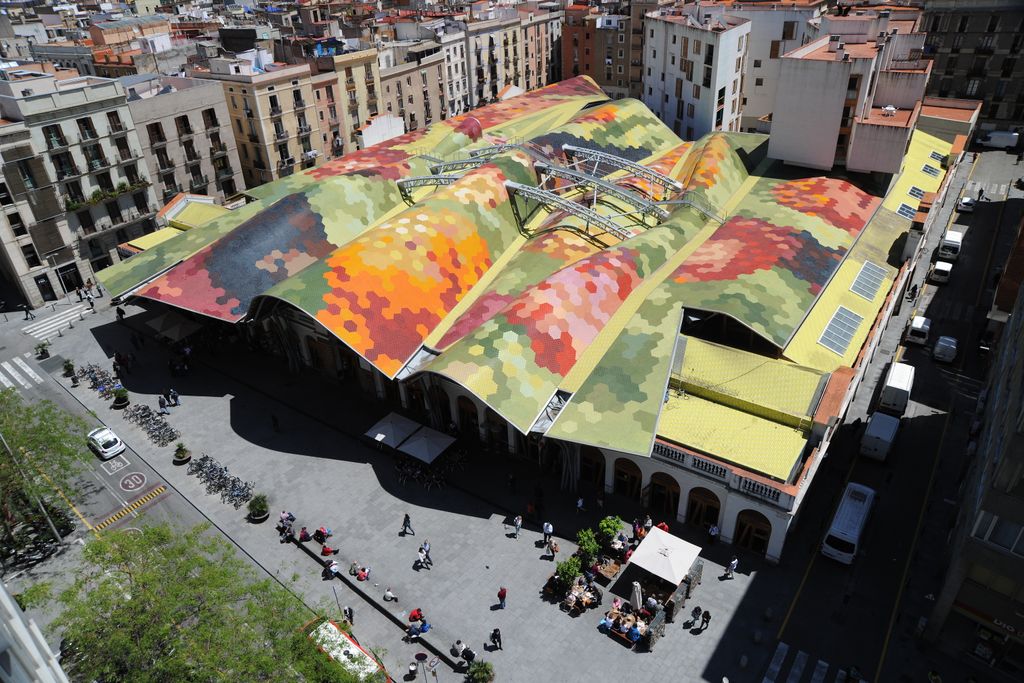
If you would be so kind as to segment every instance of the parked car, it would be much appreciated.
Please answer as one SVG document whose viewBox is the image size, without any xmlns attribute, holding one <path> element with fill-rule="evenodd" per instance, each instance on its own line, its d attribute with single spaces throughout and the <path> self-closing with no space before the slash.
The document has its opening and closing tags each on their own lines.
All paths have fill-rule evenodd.
<svg viewBox="0 0 1024 683">
<path fill-rule="evenodd" d="M 90 449 L 97 454 L 100 459 L 107 460 L 116 456 L 126 450 L 126 446 L 113 431 L 106 427 L 100 427 L 89 432 L 87 439 Z"/>
<path fill-rule="evenodd" d="M 966 213 L 973 212 L 976 204 L 976 200 L 970 197 L 965 196 L 960 198 L 956 209 L 961 213 Z"/>
<path fill-rule="evenodd" d="M 931 324 L 931 320 L 923 316 L 914 316 L 907 330 L 904 338 L 906 343 L 911 343 L 923 346 L 928 343 Z"/>
<path fill-rule="evenodd" d="M 953 362 L 957 356 L 958 348 L 958 343 L 956 338 L 949 336 L 940 336 L 934 345 L 932 355 L 933 359 L 944 362 Z"/>
</svg>

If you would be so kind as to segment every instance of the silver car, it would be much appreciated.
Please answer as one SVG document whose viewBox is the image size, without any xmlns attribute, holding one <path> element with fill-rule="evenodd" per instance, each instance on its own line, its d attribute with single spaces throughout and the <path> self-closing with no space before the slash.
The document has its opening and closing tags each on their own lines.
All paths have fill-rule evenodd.
<svg viewBox="0 0 1024 683">
<path fill-rule="evenodd" d="M 956 338 L 949 336 L 940 336 L 934 345 L 932 355 L 933 359 L 944 362 L 953 362 L 956 358 L 958 350 L 958 344 Z"/>
<path fill-rule="evenodd" d="M 90 431 L 87 438 L 90 449 L 94 451 L 100 459 L 107 460 L 116 456 L 126 450 L 126 446 L 113 431 L 106 427 L 101 427 Z"/>
</svg>

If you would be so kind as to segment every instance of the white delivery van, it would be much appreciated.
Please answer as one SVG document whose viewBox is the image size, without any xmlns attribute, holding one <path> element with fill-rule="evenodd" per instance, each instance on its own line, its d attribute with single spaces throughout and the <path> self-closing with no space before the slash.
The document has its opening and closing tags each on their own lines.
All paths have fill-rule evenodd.
<svg viewBox="0 0 1024 683">
<path fill-rule="evenodd" d="M 847 485 L 837 509 L 828 532 L 821 546 L 821 552 L 826 556 L 847 565 L 852 564 L 860 548 L 863 534 L 875 497 L 875 491 L 863 485 L 851 482 Z"/>
<path fill-rule="evenodd" d="M 958 231 L 948 231 L 943 237 L 940 243 L 938 253 L 939 257 L 953 261 L 957 259 L 962 248 L 963 240 L 963 233 Z"/>
<path fill-rule="evenodd" d="M 869 418 L 864 434 L 861 440 L 860 455 L 881 461 L 885 461 L 895 441 L 900 424 L 900 419 L 891 415 L 875 411 Z"/>
<path fill-rule="evenodd" d="M 931 322 L 929 318 L 915 315 L 912 319 L 905 335 L 905 342 L 921 345 L 927 345 L 929 338 Z"/>
<path fill-rule="evenodd" d="M 979 145 L 992 148 L 1012 149 L 1017 146 L 1019 139 L 1019 133 L 1008 131 L 990 131 L 986 133 L 977 141 Z"/>
<path fill-rule="evenodd" d="M 901 363 L 893 363 L 890 367 L 879 397 L 879 408 L 894 415 L 902 416 L 906 409 L 913 387 L 915 376 L 915 368 L 909 364 Z"/>
<path fill-rule="evenodd" d="M 935 283 L 948 283 L 950 279 L 953 268 L 953 264 L 949 262 L 939 260 L 932 267 L 930 275 L 930 280 Z"/>
</svg>

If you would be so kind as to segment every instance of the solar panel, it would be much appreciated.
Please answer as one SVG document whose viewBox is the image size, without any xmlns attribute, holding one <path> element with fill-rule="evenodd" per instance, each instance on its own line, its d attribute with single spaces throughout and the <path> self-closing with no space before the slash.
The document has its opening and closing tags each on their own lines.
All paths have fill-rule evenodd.
<svg viewBox="0 0 1024 683">
<path fill-rule="evenodd" d="M 931 151 L 930 156 L 932 159 L 941 163 L 946 157 L 942 154 L 936 151 Z"/>
<path fill-rule="evenodd" d="M 841 356 L 845 354 L 859 325 L 863 321 L 862 317 L 840 305 L 817 342 Z"/>
<path fill-rule="evenodd" d="M 908 191 L 908 195 L 914 198 L 919 200 L 923 199 L 925 192 L 924 190 L 915 186 L 911 186 Z"/>
<path fill-rule="evenodd" d="M 863 264 L 861 269 L 850 288 L 856 294 L 870 301 L 874 299 L 886 277 L 888 271 L 872 262 L 868 261 Z"/>
<path fill-rule="evenodd" d="M 922 171 L 930 176 L 934 177 L 938 177 L 940 175 L 941 171 L 937 168 L 928 164 L 926 164 L 922 167 Z"/>
<path fill-rule="evenodd" d="M 901 203 L 896 213 L 901 216 L 910 220 L 914 219 L 916 215 L 916 209 L 908 204 Z"/>
</svg>

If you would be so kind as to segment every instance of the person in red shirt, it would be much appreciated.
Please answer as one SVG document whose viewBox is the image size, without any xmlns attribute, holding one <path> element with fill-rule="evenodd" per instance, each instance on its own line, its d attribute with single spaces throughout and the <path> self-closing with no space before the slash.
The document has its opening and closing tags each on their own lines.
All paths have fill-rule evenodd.
<svg viewBox="0 0 1024 683">
<path fill-rule="evenodd" d="M 423 611 L 419 608 L 414 608 L 409 614 L 409 622 L 421 621 L 423 618 Z"/>
<path fill-rule="evenodd" d="M 497 596 L 499 603 L 499 608 L 503 610 L 506 606 L 507 590 L 503 585 L 498 591 Z"/>
</svg>

